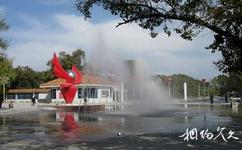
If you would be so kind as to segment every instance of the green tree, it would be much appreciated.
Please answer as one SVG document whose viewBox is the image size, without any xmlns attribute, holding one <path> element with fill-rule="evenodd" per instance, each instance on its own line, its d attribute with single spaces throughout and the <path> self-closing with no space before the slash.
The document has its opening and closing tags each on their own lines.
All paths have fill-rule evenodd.
<svg viewBox="0 0 242 150">
<path fill-rule="evenodd" d="M 9 28 L 9 27 L 5 21 L 4 18 L 3 19 L 0 15 L 0 32 L 5 31 Z M 0 49 L 6 49 L 7 47 L 7 41 L 0 37 Z"/>
<path fill-rule="evenodd" d="M 242 75 L 236 74 L 229 74 L 228 85 L 228 91 L 231 92 L 237 92 L 242 94 Z"/>
<path fill-rule="evenodd" d="M 13 69 L 12 63 L 13 63 L 12 59 L 8 58 L 5 54 L 1 53 L 0 54 L 0 69 L 1 67 L 0 72 L 0 77 L 8 77 L 10 81 L 11 80 L 14 79 L 15 75 Z"/>
<path fill-rule="evenodd" d="M 202 82 L 191 77 L 183 74 L 173 74 L 175 75 L 168 76 L 162 75 L 158 75 L 158 78 L 160 78 L 164 86 L 168 88 L 168 82 L 170 82 L 171 90 L 171 96 L 177 98 L 183 98 L 184 96 L 184 82 L 188 83 L 187 84 L 187 96 L 190 98 L 198 97 L 199 96 L 198 91 L 199 91 L 198 88 L 201 88 L 202 90 Z M 205 95 L 203 95 L 204 93 L 202 92 L 200 93 L 202 97 L 203 96 L 207 96 L 207 88 L 206 86 L 206 91 Z M 170 78 L 170 81 L 167 79 Z"/>
<path fill-rule="evenodd" d="M 219 75 L 215 77 L 214 77 L 211 82 L 212 84 L 212 86 L 216 87 L 216 88 L 218 91 L 218 95 L 223 96 L 225 96 L 228 90 L 229 91 L 230 91 L 229 84 L 229 76 L 225 75 Z"/>
<path fill-rule="evenodd" d="M 16 78 L 11 83 L 11 88 L 38 88 L 40 83 L 42 83 L 42 78 L 40 73 L 35 71 L 31 68 L 27 66 L 23 67 L 21 66 L 17 66 L 19 67 L 14 68 L 14 70 L 16 74 Z"/>
<path fill-rule="evenodd" d="M 79 49 L 76 50 L 71 53 L 73 54 L 69 54 L 64 51 L 59 52 L 59 53 L 58 57 L 61 64 L 65 70 L 67 70 L 71 69 L 71 68 L 74 63 L 79 70 L 84 70 L 85 64 L 86 66 L 85 57 L 85 52 L 83 50 Z M 51 62 L 53 60 L 48 61 L 47 65 L 52 66 Z"/>
<path fill-rule="evenodd" d="M 54 76 L 51 69 L 47 69 L 47 70 L 39 72 L 37 72 L 39 79 L 40 80 L 39 83 L 42 83 L 47 82 L 54 79 Z"/>
<path fill-rule="evenodd" d="M 0 94 L 0 109 L 4 98 L 4 96 L 3 96 L 5 92 L 6 86 L 8 86 L 10 81 L 12 81 L 15 77 L 15 73 L 13 69 L 12 63 L 12 59 L 8 58 L 7 57 L 7 56 L 2 53 L 0 53 L 0 86 L 1 84 L 0 91 L 1 91 Z"/>
<path fill-rule="evenodd" d="M 155 37 L 162 29 L 169 37 L 173 30 L 174 31 L 182 36 L 181 37 L 187 40 L 191 40 L 206 28 L 213 32 L 214 40 L 207 48 L 212 49 L 212 52 L 220 51 L 223 58 L 215 63 L 222 72 L 233 72 L 242 73 L 242 30 L 241 26 L 242 20 L 242 0 L 78 0 L 76 4 L 78 10 L 87 18 L 91 17 L 91 9 L 95 4 L 102 7 L 106 10 L 110 11 L 112 15 L 118 15 L 123 21 L 116 26 L 131 23 L 136 23 L 142 28 L 150 30 L 150 36 Z"/>
<path fill-rule="evenodd" d="M 7 47 L 7 41 L 0 37 L 0 85 L 1 85 L 0 90 L 4 92 L 0 92 L 0 109 L 4 98 L 3 93 L 4 95 L 5 90 L 5 86 L 8 85 L 9 81 L 13 80 L 15 76 L 15 74 L 13 70 L 12 61 L 12 59 L 8 58 L 1 50 L 5 50 Z M 8 26 L 4 19 L 0 16 L 0 32 L 4 31 L 8 29 Z"/>
<path fill-rule="evenodd" d="M 213 87 L 215 87 L 218 92 L 218 95 L 223 96 L 228 95 L 226 94 L 234 92 L 238 93 L 241 93 L 242 95 L 242 76 L 237 74 L 228 74 L 226 75 L 219 75 L 213 78 L 211 82 Z"/>
</svg>

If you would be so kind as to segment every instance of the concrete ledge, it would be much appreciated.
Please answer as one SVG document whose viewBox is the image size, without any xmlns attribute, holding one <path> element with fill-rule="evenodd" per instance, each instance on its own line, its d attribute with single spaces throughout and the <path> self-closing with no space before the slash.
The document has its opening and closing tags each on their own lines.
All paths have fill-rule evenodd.
<svg viewBox="0 0 242 150">
<path fill-rule="evenodd" d="M 41 107 L 50 107 L 55 108 L 61 110 L 69 111 L 84 112 L 91 112 L 104 111 L 105 109 L 105 105 L 103 104 L 89 104 L 85 105 L 71 104 L 39 104 L 36 106 Z"/>
<path fill-rule="evenodd" d="M 214 104 L 206 103 L 175 103 L 175 105 L 183 106 L 187 105 L 185 106 L 192 107 L 211 107 L 209 106 L 214 107 L 231 107 L 231 103 L 212 103 Z"/>
</svg>

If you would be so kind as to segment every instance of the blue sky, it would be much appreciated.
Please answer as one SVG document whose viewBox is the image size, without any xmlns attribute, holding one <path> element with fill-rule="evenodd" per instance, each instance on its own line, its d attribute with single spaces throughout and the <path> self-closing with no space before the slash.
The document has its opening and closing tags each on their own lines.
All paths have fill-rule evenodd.
<svg viewBox="0 0 242 150">
<path fill-rule="evenodd" d="M 211 78 L 215 76 L 219 73 L 212 61 L 219 58 L 219 54 L 212 54 L 204 48 L 211 42 L 211 33 L 207 31 L 202 33 L 196 38 L 192 42 L 183 40 L 177 35 L 173 35 L 169 37 L 162 33 L 156 38 L 152 39 L 147 31 L 143 30 L 135 24 L 125 25 L 115 28 L 118 22 L 120 21 L 118 17 L 112 16 L 101 8 L 97 7 L 93 8 L 93 17 L 89 20 L 85 21 L 83 17 L 75 8 L 75 0 L 0 0 L 0 13 L 3 15 L 11 28 L 6 32 L 0 35 L 9 40 L 10 46 L 6 52 L 10 57 L 14 58 L 14 66 L 20 65 L 29 66 L 37 70 L 43 70 L 47 68 L 46 63 L 52 56 L 54 52 L 64 51 L 71 52 L 79 47 L 86 51 L 88 59 L 92 58 L 95 55 L 101 54 L 95 52 L 102 50 L 103 54 L 108 52 L 118 56 L 121 60 L 130 59 L 141 59 L 149 65 L 153 73 L 159 73 L 168 75 L 176 73 L 180 73 L 187 74 L 196 78 Z"/>
</svg>

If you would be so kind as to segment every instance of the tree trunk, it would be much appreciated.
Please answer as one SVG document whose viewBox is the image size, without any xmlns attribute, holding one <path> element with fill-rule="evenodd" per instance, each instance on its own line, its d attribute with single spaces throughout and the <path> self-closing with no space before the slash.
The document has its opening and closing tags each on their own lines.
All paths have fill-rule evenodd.
<svg viewBox="0 0 242 150">
<path fill-rule="evenodd" d="M 0 110 L 2 107 L 3 99 L 0 99 Z"/>
</svg>

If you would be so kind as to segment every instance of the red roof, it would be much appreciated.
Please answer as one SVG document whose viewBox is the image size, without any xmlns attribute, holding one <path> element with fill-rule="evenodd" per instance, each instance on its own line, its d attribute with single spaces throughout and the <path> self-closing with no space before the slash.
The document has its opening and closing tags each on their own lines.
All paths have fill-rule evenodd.
<svg viewBox="0 0 242 150">
<path fill-rule="evenodd" d="M 83 75 L 82 78 L 82 80 L 80 84 L 96 84 L 111 85 L 116 85 L 119 83 L 113 79 L 109 78 L 105 78 L 100 76 L 94 75 Z M 65 83 L 65 80 L 60 78 L 56 79 L 55 79 L 51 81 L 41 84 L 40 87 L 54 87 L 58 86 L 63 83 Z"/>
</svg>

